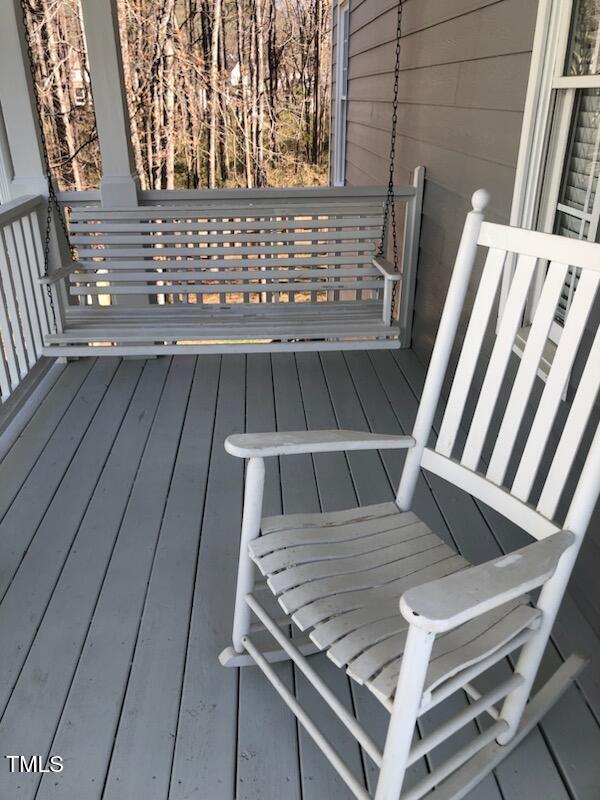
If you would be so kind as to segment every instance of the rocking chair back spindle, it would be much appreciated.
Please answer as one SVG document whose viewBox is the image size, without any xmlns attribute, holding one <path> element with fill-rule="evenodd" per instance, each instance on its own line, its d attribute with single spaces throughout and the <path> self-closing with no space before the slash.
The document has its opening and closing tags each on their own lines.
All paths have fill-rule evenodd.
<svg viewBox="0 0 600 800">
<path fill-rule="evenodd" d="M 487 193 L 481 190 L 473 195 L 473 211 L 468 213 L 412 437 L 386 436 L 348 431 L 324 431 L 229 436 L 225 448 L 234 456 L 249 458 L 232 647 L 221 653 L 222 664 L 233 665 L 257 664 L 310 733 L 356 797 L 370 797 L 269 666 L 272 659 L 291 658 L 380 767 L 375 800 L 462 798 L 525 737 L 585 664 L 581 656 L 570 656 L 534 698 L 530 693 L 562 599 L 600 491 L 600 431 L 595 404 L 600 386 L 600 333 L 586 335 L 600 284 L 600 245 L 483 222 Z M 396 502 L 328 514 L 291 515 L 261 519 L 265 456 L 383 447 L 408 450 Z M 534 543 L 486 564 L 471 566 L 440 539 L 410 510 L 420 469 L 431 471 L 500 513 L 532 537 Z M 311 647 L 324 651 L 355 680 L 367 686 L 391 713 L 384 753 L 379 752 L 366 731 L 339 709 L 306 657 Z M 494 721 L 409 790 L 402 791 L 407 768 L 484 712 Z M 568 269 L 576 269 L 579 282 L 544 384 L 538 377 Z M 459 690 L 471 700 L 463 711 L 414 744 L 417 719 Z M 308 641 L 295 632 L 291 639 L 255 597 L 255 564 L 295 627 L 311 633 Z M 511 359 L 536 271 L 544 269 L 543 287 L 516 371 Z M 479 250 L 487 251 L 454 374 L 449 364 Z M 512 677 L 482 695 L 472 682 L 510 654 Z M 262 652 L 251 635 L 250 614 L 254 613 L 282 649 Z M 436 443 L 430 444 L 433 422 L 447 380 L 450 389 Z M 570 408 L 565 412 L 562 401 L 572 376 L 581 375 L 578 385 L 568 390 Z M 506 299 L 496 319 L 501 281 Z M 487 333 L 496 329 L 490 354 L 486 350 Z M 540 588 L 535 603 L 526 593 Z"/>
</svg>

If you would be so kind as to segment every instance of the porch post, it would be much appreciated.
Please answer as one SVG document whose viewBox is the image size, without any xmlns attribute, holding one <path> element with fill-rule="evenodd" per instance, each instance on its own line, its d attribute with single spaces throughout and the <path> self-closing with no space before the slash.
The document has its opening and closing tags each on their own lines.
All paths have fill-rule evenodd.
<svg viewBox="0 0 600 800">
<path fill-rule="evenodd" d="M 116 0 L 81 0 L 81 4 L 99 140 L 102 162 L 101 196 L 103 207 L 137 206 L 138 179 L 135 170 L 123 73 Z"/>
<path fill-rule="evenodd" d="M 48 194 L 46 182 L 42 147 L 36 114 L 32 80 L 30 72 L 21 11 L 19 0 L 5 0 L 0 11 L 0 98 L 8 153 L 3 152 L 9 192 L 12 199 L 29 194 Z"/>
<path fill-rule="evenodd" d="M 8 194 L 8 199 L 14 199 L 31 194 L 48 196 L 48 189 L 41 136 L 37 115 L 33 82 L 31 75 L 21 8 L 19 0 L 4 0 L 0 12 L 0 147 L 4 175 L 3 192 Z M 51 229 L 49 252 L 50 268 L 52 272 L 68 262 L 71 258 L 69 248 L 61 228 L 54 215 L 54 223 Z M 62 309 L 68 302 L 63 285 L 57 289 L 55 298 L 59 326 Z M 43 236 L 45 220 L 39 211 L 40 231 Z"/>
</svg>

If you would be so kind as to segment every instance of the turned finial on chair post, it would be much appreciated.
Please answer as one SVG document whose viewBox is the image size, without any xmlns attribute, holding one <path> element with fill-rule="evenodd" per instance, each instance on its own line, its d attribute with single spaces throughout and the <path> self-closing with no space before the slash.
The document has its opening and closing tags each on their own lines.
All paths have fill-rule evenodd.
<svg viewBox="0 0 600 800">
<path fill-rule="evenodd" d="M 489 203 L 490 197 L 490 193 L 486 190 L 482 188 L 476 190 L 473 194 L 471 200 L 473 212 L 481 213 L 485 210 Z"/>
</svg>

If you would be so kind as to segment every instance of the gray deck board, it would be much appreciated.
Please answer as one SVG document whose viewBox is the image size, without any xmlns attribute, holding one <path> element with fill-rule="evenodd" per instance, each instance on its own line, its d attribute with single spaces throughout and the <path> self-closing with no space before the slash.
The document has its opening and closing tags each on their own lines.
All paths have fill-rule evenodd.
<svg viewBox="0 0 600 800">
<path fill-rule="evenodd" d="M 3 655 L 0 676 L 0 708 L 5 709 L 17 678 L 32 643 L 80 524 L 101 471 L 130 400 L 142 366 L 129 363 L 120 366 L 84 436 L 57 492 L 48 508 L 36 533 L 26 550 L 0 607 L 0 627 L 3 631 Z"/>
<path fill-rule="evenodd" d="M 136 388 L 134 395 L 65 564 L 0 726 L 1 734 L 17 748 L 44 753 L 57 727 L 78 661 L 122 518 L 158 399 L 157 367 L 149 363 Z M 22 783 L 23 790 L 14 796 L 32 797 L 39 776 L 29 775 Z M 7 790 L 6 775 L 0 777 L 0 788 Z M 46 676 L 44 681 L 39 680 L 40 675 Z"/>
<path fill-rule="evenodd" d="M 258 669 L 251 668 L 240 671 L 237 758 L 237 797 L 241 800 L 278 800 L 284 797 L 290 800 L 300 800 L 301 794 L 298 765 L 298 727 L 294 716 L 284 703 L 273 702 L 275 693 Z M 276 428 L 275 403 L 272 387 L 271 357 L 267 354 L 248 355 L 246 374 L 246 431 L 253 432 L 272 430 Z M 280 514 L 282 510 L 278 459 L 269 459 L 265 478 L 264 515 Z M 294 670 L 289 662 L 273 665 L 290 690 L 294 690 Z M 264 731 L 277 731 L 278 747 L 273 749 L 270 738 L 264 736 Z"/>
<path fill-rule="evenodd" d="M 189 355 L 176 358 L 174 369 L 180 368 L 180 395 L 178 413 L 184 416 L 183 424 L 175 436 L 176 457 L 147 591 L 136 647 L 103 796 L 109 800 L 127 797 L 141 797 L 151 800 L 166 797 L 170 783 L 172 757 L 178 718 L 198 546 L 198 532 L 202 511 L 212 436 L 218 363 L 214 358 L 206 369 L 201 369 Z"/>
<path fill-rule="evenodd" d="M 348 791 L 257 670 L 223 669 L 216 656 L 230 640 L 243 482 L 243 463 L 223 452 L 223 440 L 231 431 L 349 427 L 393 433 L 411 430 L 424 373 L 414 354 L 404 351 L 160 358 L 152 361 L 85 360 L 69 364 L 0 465 L 0 551 L 6 595 L 0 607 L 2 652 L 0 740 L 4 751 L 64 755 L 65 771 L 57 775 L 13 775 L 0 771 L 0 797 L 21 800 L 305 800 L 349 797 Z M 600 643 L 570 597 L 566 597 L 544 665 L 544 674 L 575 650 L 586 650 L 593 662 L 570 691 L 513 754 L 469 796 L 470 800 L 519 800 L 541 796 L 559 800 L 598 800 L 600 764 L 591 754 L 600 751 Z M 268 460 L 265 499 L 265 513 L 329 510 L 390 499 L 401 471 L 403 452 L 327 454 Z M 421 476 L 415 501 L 417 513 L 472 561 L 479 562 L 522 544 L 519 531 L 435 476 Z M 290 663 L 276 668 L 359 776 L 372 788 L 377 772 Z M 369 693 L 351 683 L 325 656 L 316 657 L 325 677 L 381 745 L 388 715 Z M 409 780 L 418 779 L 428 767 L 423 760 L 410 773 Z"/>
<path fill-rule="evenodd" d="M 332 511 L 358 504 L 356 490 L 348 466 L 345 454 L 339 453 L 314 455 L 314 466 L 322 511 Z M 308 428 L 319 429 L 338 427 L 334 411 L 323 371 L 319 359 L 305 358 L 305 354 L 298 354 L 296 358 L 304 408 Z M 387 715 L 377 700 L 368 692 L 363 691 L 346 677 L 354 711 L 361 723 L 369 732 L 380 748 L 384 745 L 384 727 L 382 723 Z M 373 765 L 366 755 L 362 753 L 363 763 L 369 787 L 373 789 Z M 333 681 L 341 682 L 339 672 L 329 663 L 328 667 Z"/>
<path fill-rule="evenodd" d="M 171 783 L 170 799 L 234 797 L 235 784 L 238 690 L 238 676 L 236 670 L 222 668 L 218 661 L 218 653 L 230 640 L 242 500 L 242 462 L 227 455 L 222 446 L 227 433 L 244 430 L 245 356 L 222 358 L 208 480 L 203 517 L 199 556 L 187 650 L 187 655 Z"/>
<path fill-rule="evenodd" d="M 22 557 L 34 535 L 71 461 L 117 368 L 118 360 L 110 359 L 105 363 L 98 363 L 92 369 L 69 409 L 69 414 L 64 416 L 54 432 L 50 442 L 40 455 L 14 500 L 6 512 L 0 524 L 0 598 L 4 594 Z M 5 458 L 12 459 L 13 447 Z"/>
<path fill-rule="evenodd" d="M 39 797 L 96 800 L 102 794 L 139 629 L 139 624 L 178 442 L 183 411 L 182 404 L 183 376 L 179 375 L 173 364 L 163 391 L 141 461 L 133 482 L 129 499 L 90 625 L 79 662 L 52 747 L 54 752 L 65 754 L 69 761 L 63 773 L 43 781 Z M 164 377 L 154 374 L 160 389 Z"/>
<path fill-rule="evenodd" d="M 32 420 L 27 425 L 11 448 L 10 453 L 0 464 L 0 518 L 3 517 L 29 473 L 36 463 L 40 455 L 71 403 L 75 399 L 83 381 L 94 364 L 94 359 L 86 359 L 80 361 L 63 371 L 53 387 L 44 399 Z"/>
</svg>

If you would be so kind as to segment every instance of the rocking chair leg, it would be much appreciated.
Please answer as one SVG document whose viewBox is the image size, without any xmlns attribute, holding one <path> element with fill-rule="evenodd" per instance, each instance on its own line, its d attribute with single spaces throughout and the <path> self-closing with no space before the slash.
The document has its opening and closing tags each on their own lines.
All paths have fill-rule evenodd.
<svg viewBox="0 0 600 800">
<path fill-rule="evenodd" d="M 274 670 L 248 637 L 244 637 L 243 643 L 256 664 L 261 670 L 281 697 L 346 784 L 358 800 L 369 800 L 369 796 L 360 783 L 352 774 L 337 752 L 308 715 Z"/>
<path fill-rule="evenodd" d="M 525 681 L 505 698 L 500 717 L 508 723 L 508 729 L 500 734 L 497 741 L 502 745 L 506 745 L 517 731 L 555 621 L 581 542 L 571 547 L 562 557 L 552 578 L 546 582 L 539 596 L 537 605 L 542 612 L 542 621 L 539 629 L 522 649 L 515 670 L 524 677 Z"/>
<path fill-rule="evenodd" d="M 374 800 L 398 800 L 402 788 L 415 726 L 422 695 L 429 660 L 435 636 L 411 625 L 409 631 L 384 750 L 382 767 L 380 773 Z"/>
<path fill-rule="evenodd" d="M 268 631 L 296 665 L 341 721 L 370 756 L 376 765 L 381 767 L 382 761 L 382 756 L 372 739 L 365 732 L 357 722 L 356 718 L 350 713 L 307 661 L 304 655 L 295 645 L 294 641 L 287 638 L 276 623 L 269 616 L 265 610 L 252 595 L 247 595 L 246 602 Z"/>
<path fill-rule="evenodd" d="M 474 757 L 436 787 L 435 792 L 436 800 L 459 800 L 467 795 L 485 776 L 499 765 L 524 739 L 570 686 L 587 662 L 584 658 L 575 654 L 568 658 L 547 682 L 529 702 L 526 707 L 517 731 L 506 745 L 499 744 L 498 739 L 485 747 Z"/>
<path fill-rule="evenodd" d="M 245 600 L 246 596 L 253 592 L 255 576 L 255 567 L 248 553 L 249 543 L 259 535 L 261 520 L 265 470 L 263 458 L 251 458 L 248 462 L 246 474 L 242 528 L 241 533 L 239 565 L 238 570 L 232 638 L 234 651 L 241 654 L 246 650 L 241 640 L 250 633 L 251 612 Z"/>
</svg>

